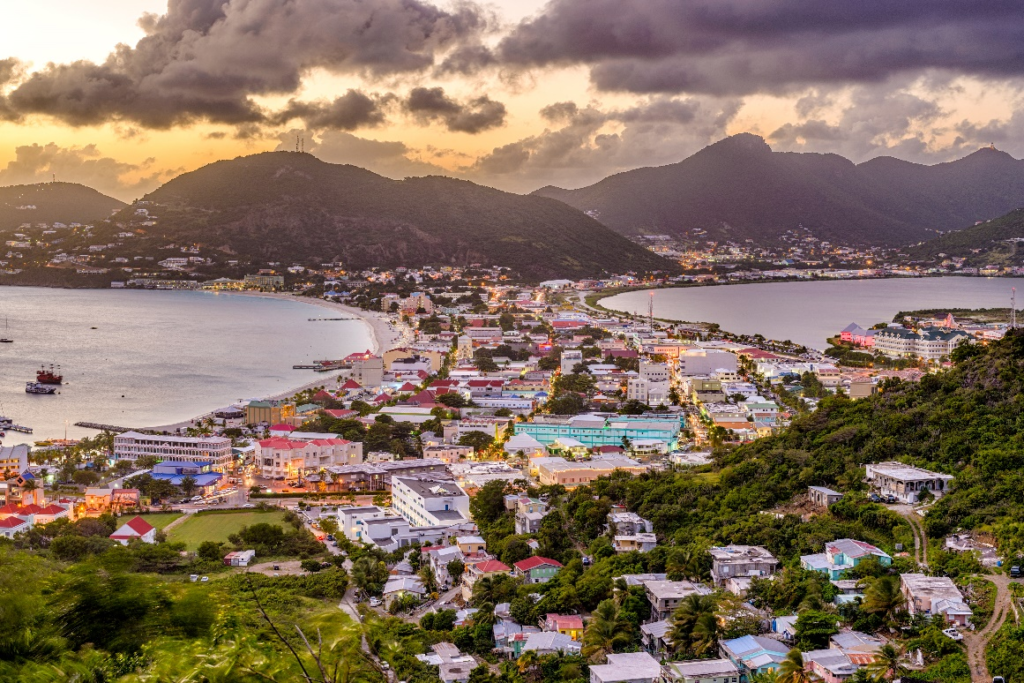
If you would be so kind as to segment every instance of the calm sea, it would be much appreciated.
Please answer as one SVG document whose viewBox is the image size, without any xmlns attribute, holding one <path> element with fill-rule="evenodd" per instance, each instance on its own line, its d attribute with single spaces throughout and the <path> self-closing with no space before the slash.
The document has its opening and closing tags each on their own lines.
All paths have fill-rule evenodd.
<svg viewBox="0 0 1024 683">
<path fill-rule="evenodd" d="M 865 327 L 882 322 L 890 322 L 898 311 L 950 308 L 1009 308 L 1011 288 L 1016 286 L 1019 294 L 1018 309 L 1024 305 L 1024 278 L 941 277 L 931 278 L 795 282 L 696 287 L 654 290 L 654 317 L 682 321 L 719 323 L 724 330 L 742 334 L 761 334 L 768 338 L 793 341 L 812 348 L 824 349 L 827 345 L 825 340 L 853 321 Z M 648 291 L 634 291 L 603 299 L 600 304 L 610 309 L 647 315 L 649 296 Z"/>
<path fill-rule="evenodd" d="M 109 290 L 67 290 L 40 288 L 0 287 L 0 335 L 14 338 L 14 344 L 0 344 L 0 414 L 35 430 L 31 436 L 8 432 L 4 445 L 63 436 L 66 423 L 70 438 L 97 433 L 73 427 L 74 422 L 85 421 L 129 427 L 144 427 L 179 422 L 243 399 L 277 394 L 318 379 L 312 371 L 293 370 L 291 366 L 325 358 L 337 358 L 371 347 L 370 332 L 360 320 L 312 322 L 308 318 L 337 317 L 330 310 L 297 301 L 269 299 L 219 293 Z M 57 396 L 26 395 L 24 387 L 41 365 L 60 364 L 65 381 Z"/>
</svg>

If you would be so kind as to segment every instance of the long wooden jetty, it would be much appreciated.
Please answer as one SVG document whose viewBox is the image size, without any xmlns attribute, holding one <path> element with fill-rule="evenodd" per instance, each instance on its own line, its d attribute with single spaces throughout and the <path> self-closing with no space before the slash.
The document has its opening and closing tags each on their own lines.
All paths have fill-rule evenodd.
<svg viewBox="0 0 1024 683">
<path fill-rule="evenodd" d="M 128 428 L 105 424 L 90 422 L 76 422 L 73 426 L 104 431 L 119 433 L 133 431 L 133 428 Z"/>
</svg>

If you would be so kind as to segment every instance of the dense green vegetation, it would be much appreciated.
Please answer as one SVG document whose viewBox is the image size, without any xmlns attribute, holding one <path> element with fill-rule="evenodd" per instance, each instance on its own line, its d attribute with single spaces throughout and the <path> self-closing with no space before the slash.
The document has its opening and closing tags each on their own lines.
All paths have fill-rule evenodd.
<svg viewBox="0 0 1024 683">
<path fill-rule="evenodd" d="M 220 248 L 244 258 L 320 264 L 326 261 L 341 261 L 351 269 L 438 264 L 467 265 L 476 262 L 508 266 L 527 278 L 595 276 L 605 272 L 676 270 L 676 265 L 625 239 L 579 211 L 547 198 L 510 194 L 468 182 L 442 177 L 409 178 L 397 182 L 353 166 L 323 163 L 311 155 L 280 152 L 259 154 L 215 163 L 175 178 L 143 199 L 159 206 L 150 209 L 159 217 L 155 232 L 176 243 L 197 243 Z"/>
<path fill-rule="evenodd" d="M 1024 195 L 1024 163 L 1001 152 L 984 149 L 956 162 L 927 166 L 882 157 L 857 165 L 836 154 L 774 153 L 761 137 L 741 133 L 716 143 L 678 163 L 654 168 L 642 168 L 613 175 L 593 185 L 572 191 L 548 186 L 534 193 L 555 198 L 583 210 L 594 211 L 602 223 L 624 234 L 666 233 L 698 239 L 773 242 L 784 232 L 803 226 L 820 238 L 846 243 L 897 245 L 920 241 L 934 235 L 934 229 L 957 230 L 1016 208 Z"/>
<path fill-rule="evenodd" d="M 1010 240 L 1024 238 L 1024 209 L 1015 209 L 1005 215 L 965 229 L 951 232 L 912 248 L 908 253 L 914 258 L 940 259 L 940 253 L 948 256 L 963 257 L 969 265 L 982 266 L 991 264 L 1000 265 L 1017 265 L 1024 262 L 1024 253 L 1019 248 L 1019 243 Z"/>
<path fill-rule="evenodd" d="M 72 183 L 59 182 L 0 187 L 0 231 L 14 231 L 24 223 L 46 223 L 61 222 L 67 224 L 74 222 L 89 223 L 109 217 L 112 212 L 124 206 L 123 202 L 104 195 L 86 186 Z M 36 208 L 17 208 L 32 206 Z"/>
</svg>

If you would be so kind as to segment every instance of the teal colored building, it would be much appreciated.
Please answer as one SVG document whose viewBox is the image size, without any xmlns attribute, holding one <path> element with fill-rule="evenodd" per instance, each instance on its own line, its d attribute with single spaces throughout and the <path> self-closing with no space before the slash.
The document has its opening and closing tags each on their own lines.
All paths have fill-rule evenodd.
<svg viewBox="0 0 1024 683">
<path fill-rule="evenodd" d="M 682 413 L 669 413 L 664 416 L 622 416 L 606 417 L 599 415 L 580 415 L 568 418 L 541 416 L 533 422 L 515 424 L 515 434 L 527 434 L 546 446 L 559 439 L 574 439 L 588 448 L 604 446 L 621 446 L 625 437 L 628 441 L 657 440 L 665 442 L 670 450 L 676 448 L 683 418 Z"/>
<path fill-rule="evenodd" d="M 801 566 L 805 569 L 812 571 L 817 571 L 827 574 L 830 580 L 840 580 L 843 576 L 844 572 L 855 567 L 861 562 L 870 557 L 875 557 L 884 568 L 892 565 L 892 558 L 878 548 L 868 543 L 851 539 L 841 539 L 827 544 L 824 553 L 805 556 L 801 556 Z"/>
</svg>

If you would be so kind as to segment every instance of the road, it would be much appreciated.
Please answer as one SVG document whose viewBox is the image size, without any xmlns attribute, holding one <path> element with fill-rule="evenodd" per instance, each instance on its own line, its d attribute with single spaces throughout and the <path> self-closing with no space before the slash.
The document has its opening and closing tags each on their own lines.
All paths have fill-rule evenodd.
<svg viewBox="0 0 1024 683">
<path fill-rule="evenodd" d="M 987 683 L 992 680 L 985 657 L 985 650 L 990 640 L 1005 622 L 1008 616 L 1013 612 L 1012 597 L 1010 590 L 1010 584 L 1014 582 L 1003 573 L 983 577 L 996 585 L 997 593 L 994 603 L 992 616 L 986 626 L 979 631 L 965 633 L 963 642 L 967 651 L 967 655 L 973 681 Z"/>
<path fill-rule="evenodd" d="M 924 531 L 920 517 L 912 506 L 908 505 L 891 505 L 890 508 L 899 514 L 908 521 L 912 531 L 914 542 L 914 559 L 917 564 L 923 567 L 928 567 L 927 556 L 927 537 Z"/>
</svg>

